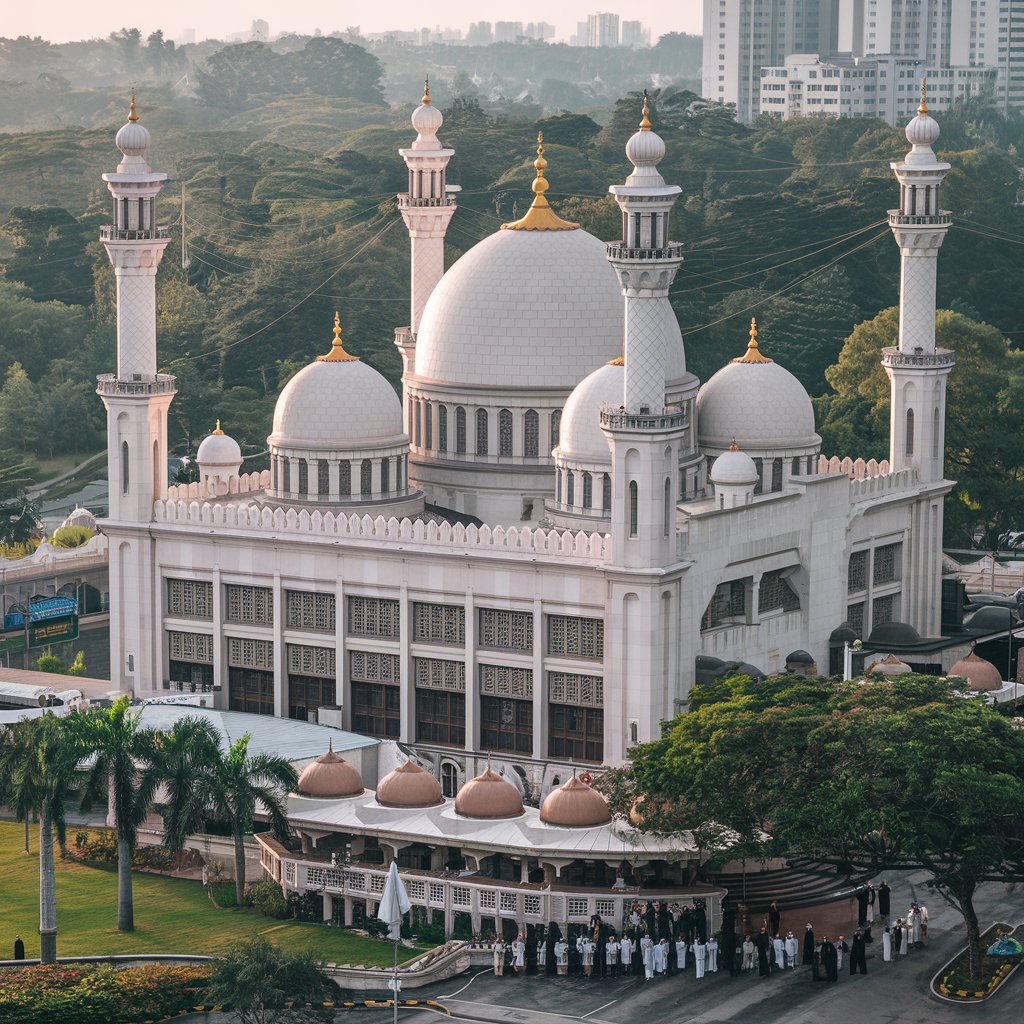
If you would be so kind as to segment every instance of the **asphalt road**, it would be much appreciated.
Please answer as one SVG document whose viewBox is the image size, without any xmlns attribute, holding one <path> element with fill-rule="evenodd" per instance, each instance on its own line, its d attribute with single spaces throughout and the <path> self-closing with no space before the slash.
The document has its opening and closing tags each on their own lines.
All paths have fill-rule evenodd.
<svg viewBox="0 0 1024 1024">
<path fill-rule="evenodd" d="M 615 979 L 494 976 L 489 970 L 467 975 L 415 993 L 416 997 L 436 999 L 447 1007 L 455 1020 L 518 1024 L 720 1024 L 755 1021 L 761 1024 L 960 1024 L 972 1014 L 984 1017 L 987 1024 L 1019 1024 L 1024 1017 L 1024 969 L 1016 973 L 997 995 L 983 1007 L 957 1007 L 931 997 L 927 988 L 934 973 L 963 946 L 963 926 L 957 914 L 924 888 L 925 874 L 900 877 L 893 888 L 899 898 L 909 894 L 927 904 L 930 913 L 929 946 L 896 963 L 881 963 L 881 944 L 877 937 L 869 955 L 867 976 L 850 976 L 846 968 L 835 985 L 811 982 L 809 968 L 801 968 L 765 979 L 749 976 L 733 978 L 723 971 L 697 981 L 692 973 L 645 982 L 642 978 Z M 983 927 L 997 920 L 1024 924 L 1024 890 L 1007 893 L 1002 885 L 984 885 L 975 904 Z M 399 1019 L 405 1024 L 434 1024 L 444 1018 L 436 1012 L 402 1008 Z M 358 1021 L 367 1024 L 386 1024 L 393 1018 L 390 1011 L 358 1011 Z M 894 910 L 902 906 L 902 899 L 894 902 Z"/>
</svg>

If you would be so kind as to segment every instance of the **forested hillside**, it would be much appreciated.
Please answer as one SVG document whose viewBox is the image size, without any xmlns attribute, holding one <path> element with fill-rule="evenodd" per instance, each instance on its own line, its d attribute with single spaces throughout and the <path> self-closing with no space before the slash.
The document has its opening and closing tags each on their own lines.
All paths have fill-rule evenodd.
<svg viewBox="0 0 1024 1024">
<path fill-rule="evenodd" d="M 393 199 L 407 177 L 397 149 L 412 140 L 408 117 L 418 98 L 419 69 L 404 63 L 410 95 L 396 103 L 378 57 L 345 40 L 319 38 L 275 49 L 251 43 L 208 54 L 184 95 L 170 84 L 138 85 L 143 120 L 154 136 L 149 162 L 172 176 L 161 200 L 162 219 L 174 226 L 158 284 L 160 365 L 180 378 L 172 413 L 172 445 L 181 454 L 193 448 L 218 416 L 253 457 L 264 451 L 275 396 L 288 376 L 329 345 L 333 312 L 340 309 L 347 347 L 397 382 L 399 365 L 392 329 L 408 322 L 408 241 Z M 688 250 L 672 292 L 692 370 L 704 379 L 744 348 L 750 315 L 757 315 L 763 349 L 795 373 L 817 399 L 820 428 L 828 454 L 884 455 L 888 411 L 877 373 L 849 369 L 868 365 L 840 352 L 856 326 L 897 303 L 899 254 L 884 219 L 898 192 L 888 164 L 908 148 L 901 132 L 868 119 L 771 121 L 743 127 L 678 84 L 652 90 L 654 125 L 666 141 L 665 179 L 682 187 L 671 232 Z M 0 396 L 0 447 L 35 453 L 95 450 L 102 441 L 103 409 L 92 393 L 94 374 L 114 367 L 113 277 L 97 235 L 109 207 L 100 175 L 118 162 L 112 138 L 125 113 L 125 90 L 100 81 L 88 90 L 103 97 L 103 118 L 90 127 L 45 123 L 45 130 L 7 134 L 0 142 L 0 361 L 6 372 Z M 941 116 L 940 152 L 952 165 L 942 202 L 956 217 L 939 262 L 939 305 L 957 311 L 962 344 L 988 346 L 986 389 L 953 389 L 963 430 L 951 430 L 951 460 L 963 481 L 949 521 L 959 543 L 983 526 L 997 532 L 1015 517 L 1024 461 L 1004 439 L 1020 434 L 1014 417 L 1024 406 L 1024 380 L 1016 350 L 1022 338 L 1024 218 L 1017 203 L 1024 120 L 1000 116 L 976 101 Z M 448 236 L 448 264 L 528 204 L 536 132 L 544 130 L 551 198 L 562 212 L 605 240 L 619 237 L 620 216 L 606 189 L 630 170 L 622 148 L 639 121 L 640 93 L 623 94 L 613 103 L 546 114 L 532 96 L 497 100 L 470 79 L 460 94 L 458 72 L 431 83 L 446 118 L 441 138 L 456 150 L 448 180 L 463 187 Z M 181 266 L 181 192 L 185 194 L 186 266 Z M 983 441 L 969 429 L 976 418 L 992 426 Z"/>
</svg>

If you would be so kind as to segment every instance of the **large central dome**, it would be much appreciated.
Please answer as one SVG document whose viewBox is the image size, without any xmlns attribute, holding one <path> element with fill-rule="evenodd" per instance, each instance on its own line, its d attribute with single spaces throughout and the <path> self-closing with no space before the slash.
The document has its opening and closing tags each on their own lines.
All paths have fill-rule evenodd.
<svg viewBox="0 0 1024 1024">
<path fill-rule="evenodd" d="M 428 300 L 416 339 L 416 377 L 446 383 L 526 388 L 572 388 L 587 374 L 621 352 L 623 332 L 623 300 L 616 276 L 607 260 L 604 242 L 578 228 L 567 230 L 500 230 L 473 247 L 447 272 Z"/>
</svg>

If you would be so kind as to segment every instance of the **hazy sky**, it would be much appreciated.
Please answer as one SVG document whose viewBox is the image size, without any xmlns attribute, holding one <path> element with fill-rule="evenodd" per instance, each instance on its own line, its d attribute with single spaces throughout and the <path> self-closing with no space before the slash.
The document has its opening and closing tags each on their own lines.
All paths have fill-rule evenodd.
<svg viewBox="0 0 1024 1024">
<path fill-rule="evenodd" d="M 123 5 L 115 10 L 111 5 L 80 0 L 39 0 L 33 3 L 11 1 L 0 20 L 0 35 L 10 37 L 21 35 L 41 36 L 56 42 L 103 36 L 124 26 L 140 28 L 146 34 L 161 27 L 169 38 L 177 38 L 185 27 L 195 28 L 199 39 L 206 37 L 223 38 L 230 33 L 248 29 L 253 18 L 267 19 L 272 35 L 287 29 L 309 34 L 317 27 L 326 32 L 357 24 L 364 32 L 442 26 L 465 29 L 472 20 L 546 21 L 555 25 L 558 37 L 566 38 L 575 31 L 576 23 L 594 10 L 607 10 L 650 25 L 654 37 L 669 31 L 701 32 L 701 0 L 650 0 L 646 5 L 606 3 L 587 4 L 587 0 L 548 2 L 522 0 L 514 5 L 493 0 L 449 0 L 431 7 L 418 0 L 390 0 L 367 7 L 330 0 L 203 0 L 181 0 L 165 5 Z M 423 13 L 428 9 L 438 12 L 430 17 Z"/>
</svg>

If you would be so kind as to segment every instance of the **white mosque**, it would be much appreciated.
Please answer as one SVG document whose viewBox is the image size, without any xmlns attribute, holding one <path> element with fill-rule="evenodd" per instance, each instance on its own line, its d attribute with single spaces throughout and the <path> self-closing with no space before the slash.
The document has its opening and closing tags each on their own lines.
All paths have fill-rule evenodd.
<svg viewBox="0 0 1024 1024">
<path fill-rule="evenodd" d="M 657 170 L 666 148 L 646 116 L 625 148 L 632 171 L 609 190 L 622 209 L 622 240 L 606 244 L 560 217 L 547 201 L 543 145 L 538 145 L 532 207 L 444 269 L 444 236 L 457 204 L 445 170 L 454 152 L 438 139 L 443 119 L 427 94 L 411 117 L 417 138 L 401 152 L 410 178 L 397 204 L 412 239 L 411 323 L 395 331 L 404 366 L 402 399 L 381 375 L 347 351 L 337 315 L 319 354 L 283 389 L 274 412 L 270 470 L 243 474 L 240 447 L 218 427 L 199 447 L 201 483 L 166 487 L 167 412 L 175 394 L 175 377 L 158 372 L 154 286 L 168 233 L 157 225 L 155 203 L 166 176 L 147 166 L 148 133 L 133 110 L 115 140 L 124 157 L 106 180 L 113 200 L 113 220 L 101 233 L 118 281 L 118 366 L 97 385 L 108 411 L 112 670 L 116 684 L 142 698 L 169 689 L 208 690 L 216 707 L 323 722 L 405 744 L 451 795 L 491 757 L 542 797 L 571 764 L 616 765 L 685 705 L 698 668 L 739 661 L 766 673 L 828 665 L 830 635 L 843 623 L 863 638 L 881 624 L 904 621 L 925 637 L 939 634 L 943 498 L 952 486 L 942 473 L 945 390 L 954 354 L 934 347 L 936 256 L 951 223 L 938 194 L 948 168 L 932 151 L 940 131 L 924 103 L 905 131 L 912 150 L 894 166 L 901 202 L 888 218 L 902 255 L 900 334 L 882 360 L 891 381 L 891 456 L 880 464 L 822 456 L 809 397 L 795 377 L 760 349 L 752 323 L 748 350 L 703 384 L 687 370 L 683 341 L 667 295 L 687 246 L 670 238 L 670 214 L 678 192 Z"/>
</svg>

